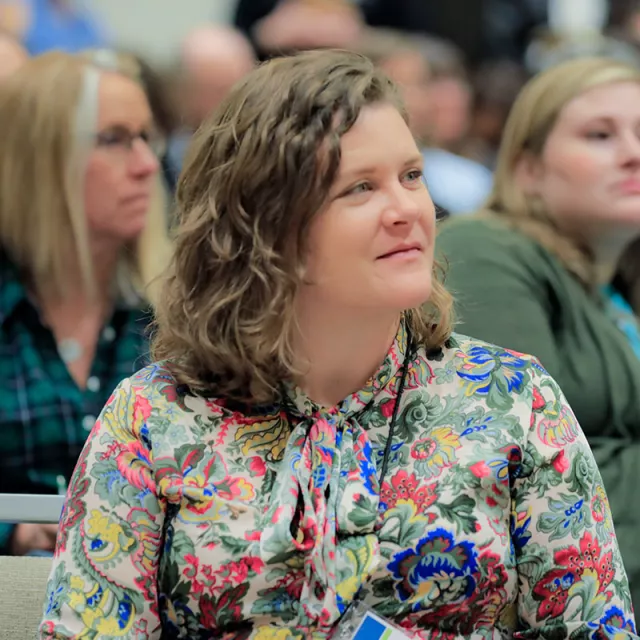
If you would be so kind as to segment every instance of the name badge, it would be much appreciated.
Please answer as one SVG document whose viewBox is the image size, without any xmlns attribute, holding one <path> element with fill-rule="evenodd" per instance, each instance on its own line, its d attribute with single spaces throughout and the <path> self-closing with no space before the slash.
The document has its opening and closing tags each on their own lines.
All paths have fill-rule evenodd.
<svg viewBox="0 0 640 640">
<path fill-rule="evenodd" d="M 408 636 L 401 630 L 360 601 L 356 601 L 350 606 L 337 628 L 336 633 L 331 637 L 335 640 L 410 640 Z"/>
</svg>

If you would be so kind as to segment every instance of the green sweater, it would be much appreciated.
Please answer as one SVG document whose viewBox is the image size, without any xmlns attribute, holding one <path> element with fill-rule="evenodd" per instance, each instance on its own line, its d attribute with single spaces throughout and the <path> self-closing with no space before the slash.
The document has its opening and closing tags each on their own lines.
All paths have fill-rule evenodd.
<svg viewBox="0 0 640 640">
<path fill-rule="evenodd" d="M 438 254 L 448 262 L 446 285 L 455 297 L 460 332 L 514 350 L 535 355 L 560 385 L 590 442 L 602 473 L 614 516 L 616 531 L 631 583 L 634 602 L 640 608 L 640 362 L 623 334 L 605 312 L 602 302 L 588 293 L 554 256 L 535 241 L 498 220 L 468 218 L 443 224 L 438 240 Z"/>
</svg>

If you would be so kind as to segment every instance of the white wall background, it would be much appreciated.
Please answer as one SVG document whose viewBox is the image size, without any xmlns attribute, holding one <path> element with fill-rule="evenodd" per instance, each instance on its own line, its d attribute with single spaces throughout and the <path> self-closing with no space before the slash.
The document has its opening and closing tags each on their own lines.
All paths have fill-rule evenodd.
<svg viewBox="0 0 640 640">
<path fill-rule="evenodd" d="M 114 44 L 127 48 L 144 55 L 160 66 L 170 65 L 174 60 L 180 41 L 190 28 L 206 22 L 229 22 L 237 0 L 81 0 L 83 4 L 94 11 L 98 18 L 102 19 L 108 31 L 115 39 Z"/>
</svg>

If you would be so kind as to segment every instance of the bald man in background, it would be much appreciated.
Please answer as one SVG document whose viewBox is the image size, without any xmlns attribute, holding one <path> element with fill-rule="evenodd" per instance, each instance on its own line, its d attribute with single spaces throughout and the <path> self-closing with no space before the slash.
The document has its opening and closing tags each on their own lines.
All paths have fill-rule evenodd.
<svg viewBox="0 0 640 640">
<path fill-rule="evenodd" d="M 169 160 L 172 170 L 177 174 L 181 169 L 185 152 L 192 134 L 225 97 L 233 85 L 251 71 L 256 64 L 256 60 L 253 49 L 247 38 L 236 29 L 219 25 L 208 25 L 197 28 L 188 33 L 182 44 L 180 54 L 180 66 L 177 93 L 184 128 L 169 143 Z"/>
<path fill-rule="evenodd" d="M 13 73 L 27 60 L 28 56 L 25 48 L 10 34 L 0 30 L 0 82 L 4 81 L 7 77 Z"/>
</svg>

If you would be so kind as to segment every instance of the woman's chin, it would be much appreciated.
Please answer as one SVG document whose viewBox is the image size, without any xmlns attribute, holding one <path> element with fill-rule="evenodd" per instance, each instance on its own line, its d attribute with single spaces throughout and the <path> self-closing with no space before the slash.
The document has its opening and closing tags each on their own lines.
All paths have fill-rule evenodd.
<svg viewBox="0 0 640 640">
<path fill-rule="evenodd" d="M 398 287 L 389 292 L 389 306 L 400 311 L 420 307 L 429 301 L 432 291 L 431 281 L 430 278 L 425 282 L 419 283 L 419 286 L 414 285 L 409 287 Z"/>
</svg>

